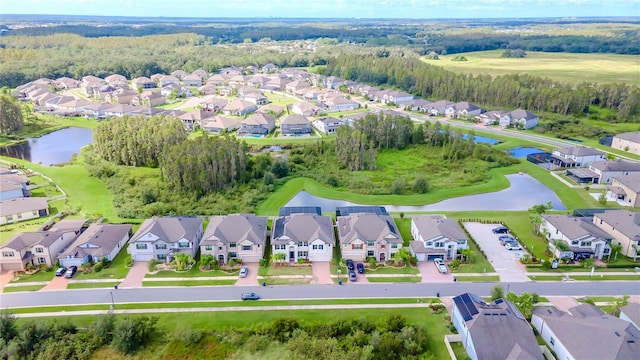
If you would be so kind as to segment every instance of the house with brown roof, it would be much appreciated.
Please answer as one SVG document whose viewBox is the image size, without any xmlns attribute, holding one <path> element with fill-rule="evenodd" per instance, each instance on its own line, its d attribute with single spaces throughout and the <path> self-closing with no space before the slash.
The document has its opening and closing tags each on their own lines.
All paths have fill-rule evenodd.
<svg viewBox="0 0 640 360">
<path fill-rule="evenodd" d="M 201 126 L 203 130 L 209 133 L 231 132 L 237 130 L 240 126 L 241 120 L 237 118 L 233 118 L 221 116 L 216 115 L 216 116 L 207 119 L 202 122 Z"/>
<path fill-rule="evenodd" d="M 2 270 L 25 270 L 29 264 L 35 266 L 41 265 L 50 266 L 54 265 L 59 253 L 75 240 L 77 235 L 72 231 L 36 231 L 38 232 L 20 233 L 16 234 L 6 243 L 0 249 L 0 266 Z"/>
<path fill-rule="evenodd" d="M 298 91 L 302 90 L 303 89 L 307 89 L 311 86 L 310 85 L 309 83 L 303 80 L 295 80 L 286 84 L 285 88 L 286 92 L 290 94 L 294 94 Z"/>
<path fill-rule="evenodd" d="M 555 353 L 558 359 L 600 359 L 623 360 L 637 359 L 640 354 L 640 331 L 631 323 L 606 313 L 599 308 L 589 304 L 582 304 L 571 308 L 566 312 L 550 307 L 534 307 L 531 323 L 551 350 Z"/>
<path fill-rule="evenodd" d="M 80 84 L 80 81 L 67 77 L 62 77 L 55 80 L 55 84 L 56 88 L 61 89 L 71 89 L 78 88 Z"/>
<path fill-rule="evenodd" d="M 170 74 L 170 75 L 180 80 L 183 80 L 188 74 L 183 70 L 179 69 L 174 71 Z"/>
<path fill-rule="evenodd" d="M 301 115 L 309 117 L 310 116 L 316 116 L 325 113 L 325 110 L 315 105 L 311 104 L 307 102 L 298 102 L 291 105 L 291 111 L 295 114 Z"/>
<path fill-rule="evenodd" d="M 256 112 L 259 113 L 263 113 L 272 115 L 277 117 L 277 116 L 281 115 L 284 111 L 284 106 L 273 104 L 269 104 L 259 108 Z"/>
<path fill-rule="evenodd" d="M 280 120 L 280 131 L 283 136 L 294 136 L 311 135 L 311 126 L 308 118 L 302 115 L 294 114 L 284 116 Z"/>
<path fill-rule="evenodd" d="M 245 262 L 259 262 L 262 258 L 264 254 L 266 244 L 267 228 L 267 217 L 259 217 L 252 214 L 235 214 L 237 215 L 217 216 L 211 217 L 200 244 L 201 256 L 204 254 L 210 254 L 222 264 L 227 263 L 231 259 L 239 259 Z"/>
<path fill-rule="evenodd" d="M 3 225 L 48 216 L 49 214 L 49 207 L 46 198 L 38 197 L 25 197 L 21 198 L 16 198 L 0 201 L 0 225 Z"/>
<path fill-rule="evenodd" d="M 229 115 L 233 115 L 242 116 L 256 111 L 258 108 L 256 104 L 240 99 L 235 99 L 231 101 L 226 105 L 222 109 L 222 113 Z"/>
<path fill-rule="evenodd" d="M 143 91 L 139 96 L 135 97 L 131 100 L 131 104 L 135 106 L 140 106 L 151 107 L 161 105 L 166 103 L 166 97 L 162 95 L 156 91 Z"/>
<path fill-rule="evenodd" d="M 174 258 L 176 253 L 182 253 L 187 254 L 194 258 L 199 246 L 203 233 L 203 219 L 194 217 L 153 217 L 153 218 L 145 220 L 138 230 L 131 239 L 127 251 L 131 254 L 133 261 L 147 261 L 154 259 L 162 261 L 171 262 Z"/>
<path fill-rule="evenodd" d="M 312 262 L 319 261 L 326 262 L 331 260 L 333 256 L 333 249 L 335 245 L 335 240 L 332 220 L 330 216 L 323 216 L 316 213 L 293 213 L 289 215 L 277 217 L 273 222 L 271 239 L 272 253 L 274 255 L 281 253 L 285 255 L 285 261 L 296 262 L 300 259 L 307 259 Z"/>
<path fill-rule="evenodd" d="M 254 136 L 263 136 L 267 135 L 274 130 L 275 126 L 275 117 L 271 115 L 263 113 L 255 113 L 240 122 L 240 128 L 237 133 L 238 136 L 243 136 L 247 135 Z"/>
<path fill-rule="evenodd" d="M 108 84 L 117 88 L 119 88 L 121 83 L 125 82 L 126 84 L 127 80 L 123 75 L 117 74 L 111 74 L 113 75 L 106 76 L 104 79 Z"/>
<path fill-rule="evenodd" d="M 217 97 L 213 95 L 208 95 L 203 98 L 199 103 L 199 104 L 204 110 L 217 112 L 222 110 L 228 103 L 227 99 Z"/>
<path fill-rule="evenodd" d="M 338 93 L 334 93 L 323 98 L 319 105 L 328 111 L 345 111 L 354 110 L 360 107 L 359 103 L 351 99 L 347 99 L 344 95 Z"/>
<path fill-rule="evenodd" d="M 107 102 L 121 104 L 127 104 L 131 103 L 133 99 L 139 96 L 138 90 L 121 89 L 117 89 L 110 94 L 106 96 L 104 100 Z"/>
<path fill-rule="evenodd" d="M 203 85 L 202 77 L 197 75 L 192 74 L 190 75 L 184 76 L 182 79 L 183 86 L 188 87 L 199 87 Z"/>
<path fill-rule="evenodd" d="M 611 147 L 617 149 L 631 153 L 636 155 L 640 155 L 640 131 L 630 132 L 622 133 L 618 134 L 613 137 Z"/>
<path fill-rule="evenodd" d="M 616 197 L 618 201 L 623 203 L 628 206 L 635 207 L 640 207 L 640 172 L 636 172 L 625 175 L 618 176 L 613 178 L 612 184 L 609 189 L 610 195 Z"/>
<path fill-rule="evenodd" d="M 125 246 L 132 234 L 132 225 L 126 224 L 111 224 L 93 223 L 69 245 L 58 257 L 61 266 L 68 267 L 73 265 L 78 266 L 93 262 L 100 262 L 103 258 L 111 262 L 116 256 Z"/>
<path fill-rule="evenodd" d="M 214 118 L 217 114 L 212 111 L 208 111 L 200 109 L 194 109 L 177 117 L 184 123 L 185 129 L 189 130 L 193 130 L 196 125 L 199 126 L 201 125 L 209 119 Z"/>
<path fill-rule="evenodd" d="M 606 232 L 594 225 L 591 218 L 576 217 L 569 215 L 553 215 L 543 214 L 541 218 L 545 221 L 540 225 L 540 232 L 545 235 L 554 254 L 560 259 L 569 258 L 573 260 L 581 260 L 587 258 L 594 258 L 601 259 L 605 256 L 610 254 L 610 248 L 609 244 L 612 240 L 612 236 Z M 556 241 L 560 241 L 567 245 L 563 247 L 556 245 Z"/>
<path fill-rule="evenodd" d="M 468 248 L 468 238 L 463 230 L 455 220 L 449 219 L 439 215 L 415 215 L 411 221 L 411 234 L 414 240 L 410 242 L 410 250 L 411 254 L 417 257 L 418 261 L 432 261 L 438 258 L 445 260 L 456 259 L 459 250 Z"/>
<path fill-rule="evenodd" d="M 622 245 L 622 250 L 621 254 L 625 256 L 636 258 L 640 252 L 640 213 L 633 212 L 626 210 L 607 210 L 603 212 L 594 214 L 593 219 L 593 223 L 599 228 L 613 237 L 612 244 Z"/>
<path fill-rule="evenodd" d="M 0 177 L 0 201 L 18 198 L 27 197 L 31 195 L 27 187 L 30 183 L 28 178 L 24 176 L 16 174 L 2 174 Z"/>
<path fill-rule="evenodd" d="M 265 105 L 269 103 L 269 99 L 260 92 L 252 92 L 248 93 L 245 93 L 242 97 L 243 100 L 250 102 L 256 105 Z"/>
<path fill-rule="evenodd" d="M 137 77 L 132 80 L 132 85 L 137 89 L 141 88 L 142 89 L 152 89 L 157 87 L 157 85 L 154 81 L 149 78 L 145 77 Z"/>
<path fill-rule="evenodd" d="M 163 88 L 169 85 L 175 84 L 176 85 L 180 85 L 180 81 L 177 77 L 170 75 L 165 75 L 159 78 L 159 86 Z"/>
<path fill-rule="evenodd" d="M 362 207 L 362 211 L 356 207 L 351 207 L 347 213 L 343 209 L 339 209 L 341 215 L 336 217 L 336 222 L 341 249 L 343 259 L 349 259 L 357 261 L 364 261 L 368 258 L 372 257 L 381 262 L 394 259 L 395 255 L 403 246 L 403 241 L 401 236 L 393 219 L 385 211 L 371 212 L 368 207 Z"/>
<path fill-rule="evenodd" d="M 337 129 L 341 126 L 345 125 L 344 121 L 338 118 L 334 117 L 322 117 L 313 121 L 313 126 L 320 131 L 326 134 L 335 134 Z"/>
</svg>

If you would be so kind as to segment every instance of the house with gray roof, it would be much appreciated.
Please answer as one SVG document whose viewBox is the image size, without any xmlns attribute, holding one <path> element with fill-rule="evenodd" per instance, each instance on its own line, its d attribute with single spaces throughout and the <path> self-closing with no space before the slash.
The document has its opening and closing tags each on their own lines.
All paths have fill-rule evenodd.
<svg viewBox="0 0 640 360">
<path fill-rule="evenodd" d="M 511 111 L 509 114 L 510 116 L 510 125 L 514 126 L 518 126 L 524 129 L 530 129 L 537 126 L 539 122 L 539 116 L 526 110 L 520 109 Z"/>
<path fill-rule="evenodd" d="M 597 175 L 597 179 L 595 182 L 602 184 L 611 184 L 613 178 L 619 176 L 628 175 L 631 173 L 640 173 L 640 162 L 619 160 L 612 160 L 596 161 L 589 166 L 589 169 Z"/>
<path fill-rule="evenodd" d="M 307 117 L 303 115 L 294 114 L 284 116 L 280 120 L 280 124 L 281 134 L 284 136 L 292 136 L 311 135 L 311 125 Z"/>
<path fill-rule="evenodd" d="M 31 265 L 36 266 L 40 265 L 53 266 L 60 252 L 66 248 L 75 240 L 77 235 L 74 231 L 35 231 L 37 232 L 19 233 L 15 235 L 7 242 L 0 247 L 0 270 L 26 270 L 27 266 Z"/>
<path fill-rule="evenodd" d="M 633 324 L 636 328 L 640 329 L 640 304 L 636 303 L 629 303 L 629 304 L 620 308 L 620 318 Z"/>
<path fill-rule="evenodd" d="M 481 114 L 482 110 L 480 107 L 472 103 L 465 101 L 460 101 L 462 102 L 455 103 L 453 107 L 448 107 L 445 112 L 446 117 L 466 118 L 468 117 L 470 118 Z"/>
<path fill-rule="evenodd" d="M 343 259 L 350 259 L 356 261 L 364 261 L 368 258 L 372 257 L 381 262 L 394 259 L 395 255 L 403 246 L 403 240 L 397 227 L 393 219 L 386 212 L 382 213 L 375 213 L 364 210 L 360 213 L 355 206 L 347 215 L 336 216 L 336 220 L 342 255 Z"/>
<path fill-rule="evenodd" d="M 611 194 L 619 200 L 617 201 L 624 203 L 625 205 L 637 208 L 640 207 L 640 172 L 634 172 L 627 175 L 622 175 L 614 177 L 612 181 L 612 184 L 609 190 Z"/>
<path fill-rule="evenodd" d="M 623 210 L 607 210 L 603 212 L 594 214 L 593 223 L 598 227 L 613 237 L 612 243 L 623 246 L 621 254 L 630 257 L 636 258 L 640 250 L 640 213 Z"/>
<path fill-rule="evenodd" d="M 410 242 L 410 250 L 411 254 L 417 257 L 418 261 L 431 261 L 440 258 L 444 260 L 456 259 L 459 250 L 468 248 L 468 238 L 463 230 L 455 220 L 446 218 L 439 215 L 417 215 L 412 218 L 411 225 L 411 233 L 414 240 Z"/>
<path fill-rule="evenodd" d="M 237 215 L 217 216 L 211 217 L 209 223 L 201 241 L 200 246 L 201 254 L 210 254 L 222 264 L 227 263 L 231 259 L 239 259 L 245 262 L 259 262 L 262 258 L 264 254 L 267 234 L 267 217 L 259 217 L 252 214 L 235 214 Z"/>
<path fill-rule="evenodd" d="M 618 134 L 613 137 L 611 147 L 613 148 L 632 153 L 633 154 L 640 155 L 640 131 L 630 132 L 622 133 Z"/>
<path fill-rule="evenodd" d="M 132 225 L 128 224 L 110 224 L 94 223 L 78 236 L 73 243 L 66 248 L 58 257 L 61 266 L 69 267 L 73 265 L 80 266 L 88 263 L 101 261 L 104 257 L 107 261 L 112 261 L 125 246 L 132 234 Z"/>
<path fill-rule="evenodd" d="M 313 121 L 313 126 L 320 131 L 326 134 L 335 134 L 337 129 L 341 126 L 345 125 L 344 121 L 338 118 L 334 117 L 323 117 L 317 119 Z"/>
<path fill-rule="evenodd" d="M 568 258 L 575 260 L 579 260 L 593 257 L 601 260 L 603 256 L 609 255 L 611 250 L 609 244 L 612 240 L 612 236 L 593 224 L 592 219 L 567 215 L 553 215 L 543 214 L 541 218 L 545 221 L 540 225 L 540 231 L 547 239 L 556 256 L 561 259 Z M 566 244 L 565 249 L 555 245 L 557 240 L 561 241 Z"/>
<path fill-rule="evenodd" d="M 452 321 L 460 336 L 464 347 L 469 357 L 473 360 L 492 360 L 497 359 L 520 360 L 545 360 L 534 333 L 526 319 L 512 303 L 503 299 L 499 299 L 492 302 L 486 302 L 476 294 L 465 293 L 453 298 L 454 303 Z"/>
<path fill-rule="evenodd" d="M 30 196 L 30 193 L 26 186 L 29 184 L 29 179 L 24 176 L 16 174 L 5 174 L 0 176 L 0 201 L 5 200 Z"/>
<path fill-rule="evenodd" d="M 0 225 L 2 225 L 48 216 L 49 214 L 47 199 L 42 197 L 25 197 L 23 198 L 16 198 L 0 201 Z"/>
<path fill-rule="evenodd" d="M 247 135 L 252 136 L 265 136 L 275 129 L 275 117 L 269 114 L 265 113 L 258 113 L 258 112 L 251 115 L 245 119 L 241 121 L 240 128 L 237 133 L 238 136 L 243 136 Z"/>
<path fill-rule="evenodd" d="M 560 167 L 588 167 L 592 162 L 606 160 L 605 152 L 589 147 L 583 146 L 573 146 L 564 148 L 554 149 L 552 152 L 551 162 Z"/>
<path fill-rule="evenodd" d="M 598 359 L 625 360 L 638 359 L 640 352 L 640 330 L 629 322 L 605 313 L 598 307 L 588 304 L 583 304 L 570 308 L 567 313 L 552 307 L 540 307 L 534 308 L 531 323 L 550 348 L 554 351 L 558 359 Z"/>
<path fill-rule="evenodd" d="M 169 262 L 172 261 L 176 253 L 184 253 L 189 255 L 194 258 L 198 249 L 203 235 L 203 219 L 195 217 L 153 217 L 153 218 L 145 220 L 138 230 L 131 239 L 127 250 L 131 254 L 133 261 L 148 261 L 152 259 Z"/>
<path fill-rule="evenodd" d="M 332 219 L 330 216 L 322 216 L 315 213 L 292 213 L 288 215 L 277 217 L 273 222 L 271 239 L 272 253 L 274 256 L 281 253 L 285 255 L 285 261 L 296 262 L 300 259 L 307 259 L 312 262 L 319 261 L 325 262 L 332 260 L 335 241 Z"/>
</svg>

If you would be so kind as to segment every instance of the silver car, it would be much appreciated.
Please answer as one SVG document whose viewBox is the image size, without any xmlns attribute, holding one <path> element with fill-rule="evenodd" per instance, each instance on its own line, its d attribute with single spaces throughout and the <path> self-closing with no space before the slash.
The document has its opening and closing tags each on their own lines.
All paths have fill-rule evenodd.
<svg viewBox="0 0 640 360">
<path fill-rule="evenodd" d="M 240 270 L 239 275 L 240 278 L 246 278 L 248 274 L 248 268 L 243 266 Z"/>
<path fill-rule="evenodd" d="M 448 269 L 446 265 L 443 260 L 438 258 L 434 260 L 434 264 L 435 264 L 439 272 L 444 274 L 448 273 Z"/>
</svg>

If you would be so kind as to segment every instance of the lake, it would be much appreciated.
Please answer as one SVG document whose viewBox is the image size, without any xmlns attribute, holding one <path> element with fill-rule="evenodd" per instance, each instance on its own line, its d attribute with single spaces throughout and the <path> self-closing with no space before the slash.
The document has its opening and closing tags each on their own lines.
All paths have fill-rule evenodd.
<svg viewBox="0 0 640 360">
<path fill-rule="evenodd" d="M 70 160 L 74 154 L 79 154 L 80 148 L 92 143 L 92 130 L 86 128 L 71 127 L 53 132 L 38 138 L 27 138 L 27 141 L 23 143 L 0 148 L 0 155 L 26 160 L 36 163 L 40 163 L 44 165 L 48 165 L 64 163 Z"/>
<path fill-rule="evenodd" d="M 536 204 L 545 204 L 551 200 L 553 210 L 565 210 L 565 207 L 555 193 L 534 178 L 526 174 L 512 174 L 506 175 L 511 187 L 495 192 L 465 196 L 444 200 L 433 204 L 417 206 L 406 206 L 384 205 L 388 211 L 397 212 L 443 211 L 514 211 L 527 210 Z M 342 200 L 328 199 L 312 195 L 302 190 L 284 206 L 320 206 L 323 212 L 334 212 L 336 207 L 362 205 Z"/>
</svg>

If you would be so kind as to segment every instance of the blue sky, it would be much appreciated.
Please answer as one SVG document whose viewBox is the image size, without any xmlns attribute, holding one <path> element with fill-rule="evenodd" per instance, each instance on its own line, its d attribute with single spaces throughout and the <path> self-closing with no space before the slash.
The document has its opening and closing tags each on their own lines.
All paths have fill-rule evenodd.
<svg viewBox="0 0 640 360">
<path fill-rule="evenodd" d="M 84 15 L 137 16 L 198 17 L 254 17 L 361 18 L 484 18 L 549 17 L 618 16 L 640 16 L 640 0 L 181 0 L 0 0 L 0 14 L 61 14 Z"/>
</svg>

